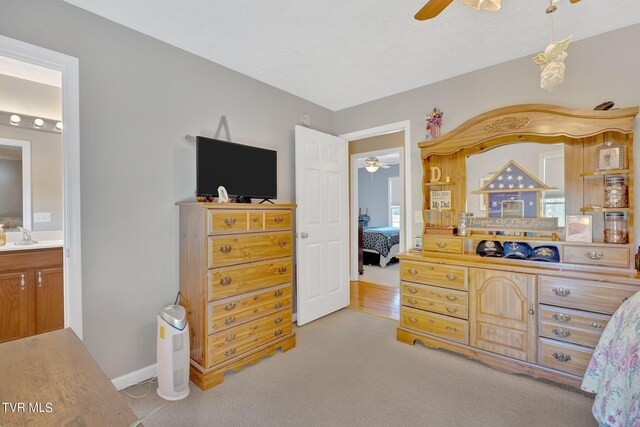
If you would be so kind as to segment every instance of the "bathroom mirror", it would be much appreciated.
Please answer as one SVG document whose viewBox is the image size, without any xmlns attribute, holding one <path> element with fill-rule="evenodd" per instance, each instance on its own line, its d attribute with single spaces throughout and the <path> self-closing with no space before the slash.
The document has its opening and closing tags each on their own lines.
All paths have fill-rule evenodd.
<svg viewBox="0 0 640 427">
<path fill-rule="evenodd" d="M 557 217 L 559 226 L 564 228 L 565 216 L 564 153 L 564 144 L 518 143 L 517 145 L 509 144 L 466 157 L 466 211 L 471 212 L 477 217 L 488 217 L 485 195 L 472 193 L 483 187 L 498 172 L 512 160 L 548 186 L 558 190 L 542 191 L 540 201 L 540 217 Z M 522 201 L 511 200 L 502 208 L 508 217 L 523 217 L 523 211 Z M 519 177 L 513 177 L 515 181 Z"/>
<path fill-rule="evenodd" d="M 31 153 L 29 141 L 16 140 L 0 138 L 0 225 L 2 223 L 6 232 L 17 232 L 19 227 L 31 229 Z"/>
</svg>

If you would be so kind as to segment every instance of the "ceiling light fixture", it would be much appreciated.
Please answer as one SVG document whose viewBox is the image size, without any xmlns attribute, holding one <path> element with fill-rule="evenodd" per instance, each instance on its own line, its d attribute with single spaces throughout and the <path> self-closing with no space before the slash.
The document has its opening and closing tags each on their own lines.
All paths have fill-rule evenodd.
<svg viewBox="0 0 640 427">
<path fill-rule="evenodd" d="M 21 121 L 21 117 L 20 116 L 16 114 L 12 114 L 10 117 L 10 124 L 14 126 L 18 126 L 19 125 Z"/>
<path fill-rule="evenodd" d="M 493 12 L 498 11 L 501 7 L 501 0 L 461 0 L 461 2 L 470 6 L 478 10 L 489 11 Z"/>
<path fill-rule="evenodd" d="M 58 131 L 62 131 L 63 129 L 63 123 L 60 121 L 58 121 L 55 126 L 55 127 Z"/>
<path fill-rule="evenodd" d="M 369 172 L 373 173 L 377 171 L 380 168 L 377 166 L 366 166 L 365 169 Z"/>
<path fill-rule="evenodd" d="M 34 119 L 34 127 L 38 128 L 42 128 L 43 127 L 45 123 L 43 119 L 39 118 L 35 118 L 37 119 Z"/>
</svg>

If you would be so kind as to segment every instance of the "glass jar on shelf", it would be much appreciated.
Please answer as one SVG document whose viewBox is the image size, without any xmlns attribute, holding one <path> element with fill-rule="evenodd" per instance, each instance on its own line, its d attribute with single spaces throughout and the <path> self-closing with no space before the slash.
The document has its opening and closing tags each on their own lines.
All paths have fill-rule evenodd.
<svg viewBox="0 0 640 427">
<path fill-rule="evenodd" d="M 459 213 L 458 226 L 458 233 L 456 233 L 460 236 L 467 236 L 468 232 L 466 228 L 467 226 L 467 220 L 471 217 L 473 217 L 473 213 L 469 212 L 461 212 L 463 213 Z"/>
<path fill-rule="evenodd" d="M 604 239 L 605 243 L 623 244 L 628 243 L 628 231 L 627 222 L 622 212 L 605 212 L 604 229 Z"/>
<path fill-rule="evenodd" d="M 604 208 L 624 208 L 628 207 L 628 187 L 623 176 L 612 175 L 605 178 L 605 184 L 604 193 L 605 191 L 604 204 Z"/>
</svg>

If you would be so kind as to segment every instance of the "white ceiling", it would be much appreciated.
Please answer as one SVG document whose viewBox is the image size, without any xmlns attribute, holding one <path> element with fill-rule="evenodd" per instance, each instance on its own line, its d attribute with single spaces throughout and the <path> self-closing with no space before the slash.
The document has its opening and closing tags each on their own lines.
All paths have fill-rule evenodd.
<svg viewBox="0 0 640 427">
<path fill-rule="evenodd" d="M 542 51 L 549 41 L 550 20 L 544 12 L 549 0 L 503 0 L 503 8 L 497 13 L 480 12 L 456 1 L 434 20 L 418 22 L 412 16 L 425 4 L 426 0 L 185 0 L 64 0 L 73 4 L 335 111 L 516 58 Z M 572 6 L 568 0 L 561 0 L 555 17 L 557 39 L 573 34 L 574 41 L 640 22 L 640 0 L 585 0 Z M 637 41 L 630 41 L 631 47 L 636 48 Z"/>
<path fill-rule="evenodd" d="M 400 163 L 400 153 L 389 153 L 391 154 L 378 155 L 374 155 L 380 163 L 384 163 L 390 165 L 395 165 Z M 357 158 L 358 168 L 365 168 L 366 156 L 361 158 Z"/>
<path fill-rule="evenodd" d="M 47 68 L 16 60 L 4 56 L 0 56 L 0 74 L 8 75 L 14 77 L 35 82 L 57 87 L 61 87 L 61 72 Z"/>
</svg>

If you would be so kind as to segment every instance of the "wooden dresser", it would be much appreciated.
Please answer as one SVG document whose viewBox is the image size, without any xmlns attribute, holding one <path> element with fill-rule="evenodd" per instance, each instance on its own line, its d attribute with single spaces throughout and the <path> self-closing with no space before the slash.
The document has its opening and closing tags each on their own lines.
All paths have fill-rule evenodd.
<svg viewBox="0 0 640 427">
<path fill-rule="evenodd" d="M 295 205 L 265 205 L 226 203 L 180 203 L 180 302 L 187 310 L 190 328 L 191 364 L 190 379 L 204 390 L 222 383 L 225 372 L 242 368 L 276 352 L 278 348 L 286 351 L 296 346 L 292 324 L 292 283 L 294 275 L 293 248 L 294 243 L 293 228 Z"/>
<path fill-rule="evenodd" d="M 634 268 L 633 191 L 633 127 L 638 107 L 611 111 L 578 111 L 543 105 L 521 105 L 492 111 L 472 119 L 438 140 L 420 143 L 424 172 L 424 208 L 425 230 L 422 250 L 399 254 L 401 282 L 401 312 L 397 340 L 411 344 L 420 341 L 429 347 L 447 349 L 481 361 L 497 369 L 546 378 L 574 386 L 579 385 L 603 330 L 612 315 L 625 300 L 640 290 L 640 278 Z M 517 155 L 518 143 L 529 142 L 564 144 L 564 202 L 567 215 L 591 215 L 593 237 L 591 242 L 565 241 L 566 230 L 559 228 L 556 233 L 522 233 L 517 236 L 503 235 L 488 231 L 471 231 L 465 235 L 437 235 L 441 227 L 458 225 L 459 214 L 478 199 L 468 200 L 466 166 L 468 157 L 504 145 L 512 144 L 513 156 Z M 476 247 L 482 240 L 498 242 L 524 242 L 533 247 L 548 245 L 558 249 L 559 262 L 482 257 L 476 253 Z M 603 208 L 604 182 L 608 175 L 622 176 L 628 188 L 628 204 L 621 208 Z M 621 212 L 628 225 L 628 243 L 604 243 L 605 212 Z M 597 170 L 595 159 L 599 148 L 620 146 L 624 154 L 624 166 L 615 170 Z M 431 209 L 430 189 L 451 191 L 451 209 L 440 211 Z M 429 182 L 430 170 L 436 166 L 449 179 L 445 182 Z M 478 180 L 470 180 L 469 185 L 478 188 Z"/>
</svg>

